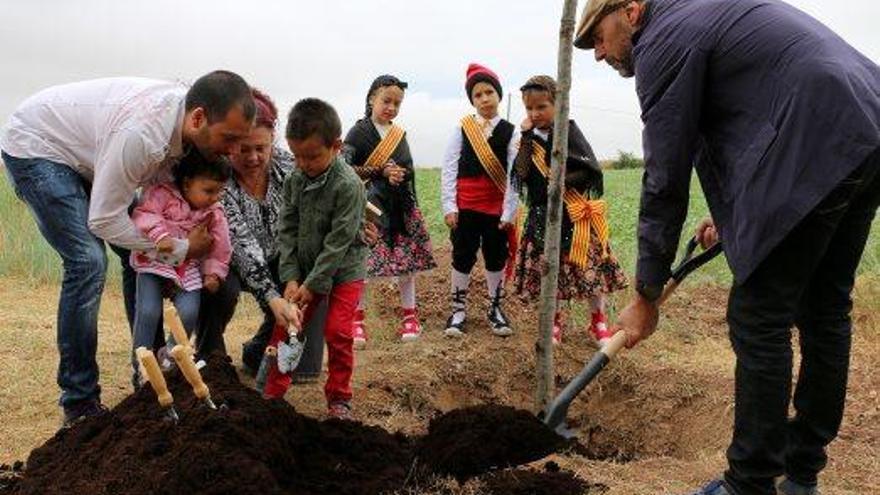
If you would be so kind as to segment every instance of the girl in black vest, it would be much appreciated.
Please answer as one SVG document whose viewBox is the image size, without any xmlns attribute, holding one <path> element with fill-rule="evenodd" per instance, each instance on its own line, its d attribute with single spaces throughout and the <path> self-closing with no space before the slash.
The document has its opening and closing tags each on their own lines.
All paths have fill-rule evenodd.
<svg viewBox="0 0 880 495">
<path fill-rule="evenodd" d="M 378 223 L 380 238 L 372 247 L 367 263 L 368 278 L 385 277 L 397 277 L 402 301 L 402 322 L 397 334 L 404 341 L 417 340 L 422 332 L 416 309 L 415 273 L 436 267 L 429 236 L 416 200 L 413 161 L 404 131 L 392 122 L 399 112 L 407 84 L 394 76 L 384 74 L 374 80 L 367 94 L 365 117 L 359 120 L 348 133 L 344 141 L 343 156 L 361 178 L 367 181 L 368 200 L 382 210 Z M 367 335 L 364 317 L 366 295 L 364 291 L 353 322 L 353 336 L 356 348 L 366 345 Z"/>
<path fill-rule="evenodd" d="M 590 146 L 574 121 L 570 121 L 568 143 L 569 150 L 566 164 L 564 205 L 561 232 L 561 260 L 559 272 L 557 297 L 559 301 L 586 300 L 590 302 L 591 322 L 589 331 L 600 344 L 610 338 L 605 311 L 606 294 L 626 287 L 625 275 L 609 249 L 605 202 L 600 200 L 603 193 L 603 178 L 601 170 Z M 528 300 L 537 300 L 540 296 L 547 206 L 548 200 L 547 194 L 555 105 L 556 82 L 549 76 L 534 76 L 521 89 L 527 117 L 522 126 L 523 131 L 520 149 L 515 161 L 513 179 L 514 187 L 521 192 L 528 207 L 528 212 L 521 240 L 515 276 L 516 293 Z M 559 344 L 562 338 L 562 315 L 557 311 L 554 321 L 553 342 Z"/>
<path fill-rule="evenodd" d="M 509 183 L 509 163 L 514 158 L 518 144 L 519 133 L 515 126 L 498 116 L 498 106 L 502 96 L 502 89 L 497 76 L 490 69 L 472 63 L 468 68 L 465 87 L 469 98 L 478 113 L 463 118 L 451 137 L 444 159 L 441 196 L 445 222 L 450 229 L 453 248 L 452 279 L 452 313 L 446 323 L 445 336 L 460 337 L 465 331 L 466 316 L 465 309 L 471 270 L 476 261 L 477 251 L 482 249 L 489 295 L 491 303 L 488 318 L 493 334 L 507 337 L 513 332 L 508 319 L 502 310 L 504 268 L 510 258 L 508 236 L 513 233 L 512 222 L 516 212 L 518 198 Z"/>
</svg>

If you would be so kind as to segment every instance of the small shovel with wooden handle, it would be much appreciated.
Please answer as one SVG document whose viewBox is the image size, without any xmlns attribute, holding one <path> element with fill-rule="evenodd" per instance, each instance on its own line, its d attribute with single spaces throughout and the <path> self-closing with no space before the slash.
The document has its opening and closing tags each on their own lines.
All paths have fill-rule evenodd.
<svg viewBox="0 0 880 495">
<path fill-rule="evenodd" d="M 175 423 L 179 422 L 179 416 L 173 405 L 173 397 L 168 388 L 155 356 L 151 351 L 144 347 L 138 347 L 135 352 L 140 363 L 148 378 L 150 384 L 157 396 L 159 404 L 165 412 L 165 418 Z"/>
<path fill-rule="evenodd" d="M 180 318 L 175 307 L 169 304 L 164 311 L 164 322 L 168 325 L 176 345 L 183 345 L 191 348 L 190 342 L 181 319 Z"/>
<path fill-rule="evenodd" d="M 218 408 L 211 399 L 210 392 L 193 360 L 193 355 L 191 349 L 187 346 L 178 344 L 169 352 L 186 379 L 192 387 L 196 398 L 203 402 L 206 406 L 213 410 L 217 410 Z"/>
<path fill-rule="evenodd" d="M 564 424 L 570 404 L 577 396 L 604 368 L 610 361 L 624 346 L 626 342 L 626 333 L 621 331 L 616 333 L 606 344 L 597 351 L 581 371 L 572 379 L 547 408 L 543 423 L 564 437 L 573 437 L 573 432 L 567 429 Z M 720 241 L 698 255 L 693 256 L 699 241 L 693 237 L 688 243 L 683 258 L 672 272 L 661 296 L 658 300 L 658 305 L 662 304 L 674 291 L 687 275 L 716 257 L 723 249 Z"/>
<path fill-rule="evenodd" d="M 195 395 L 200 400 L 211 409 L 215 410 L 218 409 L 211 399 L 209 389 L 205 384 L 198 369 L 193 361 L 194 351 L 190 344 L 182 322 L 175 308 L 171 306 L 164 311 L 165 322 L 168 324 L 176 343 L 170 354 L 185 377 L 192 387 Z"/>
</svg>

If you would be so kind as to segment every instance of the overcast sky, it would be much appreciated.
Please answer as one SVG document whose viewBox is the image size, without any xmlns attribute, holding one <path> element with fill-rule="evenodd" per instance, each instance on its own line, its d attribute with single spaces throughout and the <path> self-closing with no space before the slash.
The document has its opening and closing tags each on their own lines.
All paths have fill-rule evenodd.
<svg viewBox="0 0 880 495">
<path fill-rule="evenodd" d="M 518 123 L 524 114 L 517 90 L 531 74 L 555 74 L 562 0 L 312 0 L 238 0 L 136 1 L 123 0 L 1 0 L 0 59 L 4 65 L 0 79 L 0 118 L 4 122 L 20 100 L 44 87 L 83 79 L 129 75 L 189 81 L 217 67 L 235 71 L 273 97 L 283 114 L 300 98 L 313 95 L 330 101 L 340 113 L 346 128 L 362 115 L 365 93 L 374 76 L 389 72 L 411 83 L 398 121 L 407 129 L 415 160 L 418 165 L 439 166 L 447 137 L 460 116 L 470 110 L 463 88 L 465 68 L 472 60 L 486 65 L 499 73 L 506 92 L 512 94 L 511 120 Z M 574 50 L 572 113 L 600 157 L 613 157 L 619 149 L 641 154 L 639 111 L 632 80 L 621 79 L 606 64 L 596 64 L 590 52 Z M 793 4 L 820 19 L 872 60 L 880 61 L 880 39 L 875 22 L 880 18 L 880 4 L 872 0 L 790 0 Z M 586 2 L 579 1 L 578 16 Z M 506 115 L 507 99 L 500 112 Z"/>
</svg>

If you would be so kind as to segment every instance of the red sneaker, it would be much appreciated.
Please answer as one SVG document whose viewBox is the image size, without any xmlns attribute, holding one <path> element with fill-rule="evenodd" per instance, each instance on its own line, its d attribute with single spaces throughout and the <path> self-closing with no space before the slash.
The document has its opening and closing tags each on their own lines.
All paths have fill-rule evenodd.
<svg viewBox="0 0 880 495">
<path fill-rule="evenodd" d="M 561 344 L 562 340 L 563 327 L 562 322 L 561 313 L 557 312 L 554 317 L 554 320 L 552 332 L 552 341 L 553 345 L 557 345 Z"/>
<path fill-rule="evenodd" d="M 367 339 L 367 335 L 365 323 L 365 315 L 363 310 L 356 310 L 352 324 L 352 332 L 354 348 L 357 349 L 362 349 L 366 347 Z"/>
<path fill-rule="evenodd" d="M 348 421 L 354 420 L 351 405 L 347 402 L 334 402 L 328 405 L 328 410 L 327 414 L 330 419 L 336 419 Z"/>
<path fill-rule="evenodd" d="M 589 328 L 589 332 L 600 345 L 604 345 L 614 334 L 608 329 L 607 323 L 607 319 L 605 314 L 599 311 L 592 313 L 592 320 Z"/>
<path fill-rule="evenodd" d="M 401 341 L 406 342 L 418 340 L 421 334 L 421 327 L 418 319 L 418 315 L 415 309 L 403 309 L 403 318 L 401 326 L 398 330 L 398 334 L 400 337 Z"/>
</svg>

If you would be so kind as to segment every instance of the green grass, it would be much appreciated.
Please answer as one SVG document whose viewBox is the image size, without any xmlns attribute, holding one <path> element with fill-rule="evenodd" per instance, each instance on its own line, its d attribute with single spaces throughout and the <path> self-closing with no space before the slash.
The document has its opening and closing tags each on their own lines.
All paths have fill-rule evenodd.
<svg viewBox="0 0 880 495">
<path fill-rule="evenodd" d="M 14 276 L 26 281 L 33 286 L 48 283 L 59 283 L 62 275 L 61 258 L 48 244 L 39 231 L 35 222 L 25 203 L 19 200 L 4 173 L 0 183 L 0 210 L 3 214 L 0 224 L 0 276 Z M 120 266 L 118 256 L 108 249 L 108 264 L 110 268 L 107 278 L 108 286 L 121 286 Z"/>
<path fill-rule="evenodd" d="M 636 231 L 641 185 L 642 169 L 630 169 L 628 170 L 605 170 L 605 198 L 609 206 L 609 220 L 611 228 L 612 247 L 626 273 L 634 274 L 637 251 Z M 418 169 L 417 174 L 417 190 L 421 207 L 429 225 L 429 232 L 436 245 L 448 241 L 448 231 L 442 220 L 439 195 L 440 169 Z M 691 198 L 687 219 L 682 232 L 681 249 L 686 244 L 700 220 L 708 215 L 708 208 L 695 175 L 691 185 Z M 719 257 L 689 276 L 689 283 L 707 283 L 730 284 L 732 277 L 723 256 Z M 872 231 L 859 269 L 860 273 L 880 274 L 880 220 L 875 218 Z"/>
<path fill-rule="evenodd" d="M 15 196 L 5 176 L 0 182 L 0 211 L 4 212 L 0 226 L 0 276 L 16 276 L 30 281 L 35 284 L 58 282 L 61 276 L 61 259 L 48 245 L 39 232 L 26 206 Z M 636 254 L 636 227 L 642 170 L 610 170 L 605 172 L 606 196 L 609 206 L 613 248 L 626 272 L 631 275 L 634 271 Z M 419 201 L 435 245 L 448 244 L 448 231 L 443 222 L 440 204 L 440 169 L 419 169 L 417 173 L 417 189 Z M 859 271 L 880 276 L 880 233 L 877 228 L 880 220 L 875 219 L 873 231 L 869 239 Z M 724 260 L 720 257 L 690 276 L 693 283 L 708 282 L 730 284 L 731 276 Z M 701 218 L 707 214 L 706 204 L 696 179 L 694 179 L 688 217 L 682 236 L 685 242 Z M 108 250 L 108 263 L 112 269 L 107 283 L 118 284 L 118 258 Z"/>
</svg>

